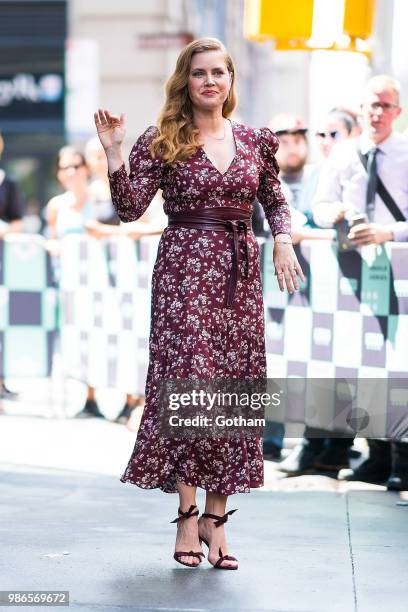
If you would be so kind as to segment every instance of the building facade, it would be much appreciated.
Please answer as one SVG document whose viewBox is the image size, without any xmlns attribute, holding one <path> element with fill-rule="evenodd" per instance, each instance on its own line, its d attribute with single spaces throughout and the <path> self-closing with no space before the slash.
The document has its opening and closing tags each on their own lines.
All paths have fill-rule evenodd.
<svg viewBox="0 0 408 612">
<path fill-rule="evenodd" d="M 28 198 L 42 207 L 56 191 L 54 159 L 59 146 L 67 142 L 82 146 L 94 133 L 93 113 L 100 105 L 116 114 L 124 112 L 127 118 L 126 156 L 139 134 L 156 120 L 162 104 L 165 81 L 174 68 L 176 58 L 181 48 L 195 37 L 214 36 L 221 39 L 230 50 L 236 63 L 239 106 L 236 112 L 237 119 L 254 126 L 267 125 L 273 115 L 284 110 L 301 116 L 313 131 L 318 118 L 336 104 L 357 106 L 365 79 L 373 72 L 393 72 L 393 39 L 398 38 L 399 50 L 405 43 L 406 36 L 395 36 L 405 0 L 378 0 L 372 65 L 362 56 L 332 52 L 274 51 L 273 42 L 253 43 L 243 38 L 244 1 L 240 0 L 118 0 L 111 2 L 96 0 L 0 0 L 0 130 L 5 134 L 6 148 L 3 162 L 19 179 Z M 406 97 L 408 79 L 404 63 L 396 61 L 403 80 L 403 102 Z M 394 5 L 398 9 L 394 17 Z"/>
<path fill-rule="evenodd" d="M 64 82 L 65 44 L 67 33 L 66 4 L 63 0 L 36 1 L 0 1 L 0 130 L 3 134 L 5 145 L 2 163 L 19 181 L 25 193 L 29 206 L 40 207 L 49 195 L 54 171 L 53 162 L 56 150 L 64 143 Z"/>
</svg>

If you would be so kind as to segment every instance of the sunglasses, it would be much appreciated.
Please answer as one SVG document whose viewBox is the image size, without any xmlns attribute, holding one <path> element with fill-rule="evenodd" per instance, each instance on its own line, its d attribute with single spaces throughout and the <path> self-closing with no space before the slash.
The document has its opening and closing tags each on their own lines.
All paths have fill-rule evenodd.
<svg viewBox="0 0 408 612">
<path fill-rule="evenodd" d="M 325 133 L 327 132 L 316 132 L 316 136 L 323 139 L 325 138 L 329 138 L 336 139 L 336 138 L 338 134 L 338 130 Z"/>
<path fill-rule="evenodd" d="M 86 164 L 80 163 L 78 164 L 71 164 L 64 166 L 58 166 L 58 170 L 62 170 L 63 171 L 71 169 L 77 170 L 85 165 Z"/>
</svg>

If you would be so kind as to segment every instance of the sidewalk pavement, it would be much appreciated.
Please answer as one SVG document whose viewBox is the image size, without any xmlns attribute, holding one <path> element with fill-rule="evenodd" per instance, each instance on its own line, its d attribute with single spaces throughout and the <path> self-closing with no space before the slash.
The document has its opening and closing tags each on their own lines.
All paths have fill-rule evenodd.
<svg viewBox="0 0 408 612">
<path fill-rule="evenodd" d="M 0 542 L 0 590 L 69 590 L 71 609 L 90 612 L 171 611 L 368 612 L 380 610 L 406 612 L 408 596 L 408 508 L 400 504 L 404 494 L 387 493 L 384 488 L 355 483 L 350 485 L 320 475 L 280 480 L 277 464 L 266 462 L 266 487 L 231 499 L 228 507 L 239 508 L 227 525 L 230 552 L 239 558 L 240 568 L 235 572 L 215 571 L 205 559 L 198 569 L 185 568 L 173 561 L 175 526 L 170 524 L 177 512 L 177 497 L 156 490 L 148 491 L 118 482 L 134 444 L 135 434 L 122 426 L 94 419 L 82 421 L 31 416 L 10 401 L 0 419 Z M 203 508 L 205 495 L 199 490 L 198 503 Z M 27 605 L 26 610 L 41 610 Z"/>
<path fill-rule="evenodd" d="M 2 590 L 70 590 L 70 609 L 89 612 L 160 611 L 213 611 L 370 612 L 378 610 L 406 612 L 407 596 L 408 555 L 407 550 L 408 508 L 396 506 L 396 495 L 380 491 L 353 491 L 337 494 L 328 491 L 258 492 L 234 497 L 229 506 L 240 508 L 228 524 L 229 550 L 239 558 L 240 566 L 237 572 L 215 571 L 205 559 L 197 570 L 177 565 L 172 558 L 175 528 L 169 521 L 174 518 L 177 504 L 175 496 L 122 484 L 115 477 L 60 470 L 6 467 L 0 472 L 1 506 L 0 536 L 2 544 L 0 583 Z M 203 494 L 199 492 L 199 506 L 203 508 Z M 28 605 L 27 610 L 39 609 Z"/>
</svg>

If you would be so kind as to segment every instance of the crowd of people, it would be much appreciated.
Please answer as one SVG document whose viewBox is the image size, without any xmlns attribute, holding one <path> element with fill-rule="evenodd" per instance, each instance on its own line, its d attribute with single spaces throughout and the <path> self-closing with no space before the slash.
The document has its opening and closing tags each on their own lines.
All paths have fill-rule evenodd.
<svg viewBox="0 0 408 612">
<path fill-rule="evenodd" d="M 43 210 L 44 232 L 47 241 L 46 245 L 53 258 L 58 258 L 61 239 L 70 234 L 85 234 L 101 240 L 110 236 L 126 236 L 136 240 L 145 235 L 153 235 L 161 232 L 165 224 L 163 216 L 160 212 L 160 197 L 139 221 L 128 224 L 121 224 L 112 203 L 107 172 L 106 157 L 97 136 L 87 142 L 83 151 L 71 146 L 65 146 L 58 152 L 56 162 L 56 177 L 62 192 L 51 198 Z M 16 181 L 6 175 L 0 167 L 0 235 L 25 231 L 23 221 L 25 210 L 23 193 Z M 85 404 L 75 418 L 105 418 L 97 403 L 95 389 L 88 385 Z M 123 425 L 128 423 L 135 408 L 143 405 L 144 396 L 127 393 L 122 409 L 114 421 Z M 15 399 L 17 394 L 10 390 L 0 379 L 0 396 L 7 399 Z M 4 140 L 0 135 L 0 158 L 4 145 Z"/>
<path fill-rule="evenodd" d="M 334 108 L 322 121 L 315 134 L 322 161 L 312 166 L 307 164 L 308 154 L 307 130 L 301 119 L 288 115 L 279 115 L 272 120 L 271 126 L 281 139 L 277 157 L 281 170 L 280 178 L 292 210 L 293 227 L 292 231 L 293 243 L 306 239 L 333 239 L 336 235 L 332 230 L 346 226 L 346 234 L 352 248 L 372 244 L 382 244 L 388 241 L 406 242 L 408 238 L 408 138 L 393 130 L 393 124 L 401 112 L 398 83 L 392 77 L 381 75 L 371 79 L 367 85 L 359 116 L 347 108 Z M 306 431 L 305 439 L 280 464 L 280 470 L 291 477 L 321 471 L 336 473 L 340 480 L 354 480 L 386 484 L 389 490 L 408 490 L 408 442 L 368 439 L 369 457 L 355 469 L 350 469 L 350 460 L 356 454 L 352 449 L 353 440 L 349 438 L 320 437 L 312 431 Z M 283 440 L 282 429 L 269 428 L 264 444 L 265 451 L 275 458 L 279 458 Z M 258 205 L 258 216 L 262 212 Z"/>
<path fill-rule="evenodd" d="M 349 249 L 391 241 L 408 242 L 408 137 L 395 131 L 392 126 L 401 112 L 398 83 L 390 76 L 380 75 L 368 81 L 360 111 L 340 106 L 333 108 L 318 122 L 313 132 L 307 127 L 303 119 L 287 113 L 281 113 L 272 118 L 269 127 L 278 136 L 280 144 L 276 156 L 279 165 L 282 190 L 291 209 L 293 244 L 305 240 L 334 240 L 341 230 Z M 58 152 L 56 174 L 62 192 L 52 198 L 44 208 L 45 232 L 50 252 L 57 257 L 60 239 L 71 233 L 85 233 L 98 239 L 123 235 L 138 239 L 142 236 L 161 232 L 166 224 L 159 195 L 139 221 L 121 224 L 112 203 L 105 154 L 97 137 L 87 143 L 83 152 L 67 145 Z M 280 470 L 291 477 L 321 470 L 337 474 L 340 479 L 373 482 L 386 482 L 389 489 L 408 490 L 408 444 L 402 441 L 368 440 L 369 458 L 354 470 L 350 469 L 350 458 L 356 455 L 351 438 L 316 437 L 312 432 L 305 431 L 305 437 L 280 464 Z M 23 231 L 24 201 L 19 185 L 0 168 L 0 236 Z M 279 460 L 284 442 L 284 429 L 268 426 L 264 438 L 264 456 Z M 77 417 L 104 417 L 97 404 L 94 388 L 89 386 L 85 405 Z M 128 423 L 135 406 L 143 404 L 143 397 L 127 394 L 122 410 L 115 420 L 120 423 Z M 253 227 L 256 235 L 271 240 L 260 203 L 254 202 Z M 12 393 L 0 379 L 0 393 L 2 397 L 11 397 Z M 318 159 L 310 164 L 310 149 L 313 140 Z M 5 143 L 0 134 L 0 158 Z"/>
</svg>

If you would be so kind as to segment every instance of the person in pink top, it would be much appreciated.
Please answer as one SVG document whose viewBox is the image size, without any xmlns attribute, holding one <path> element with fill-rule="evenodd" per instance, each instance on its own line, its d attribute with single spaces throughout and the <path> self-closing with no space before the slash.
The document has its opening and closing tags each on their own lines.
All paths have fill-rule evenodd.
<svg viewBox="0 0 408 612">
<path fill-rule="evenodd" d="M 95 114 L 96 127 L 108 160 L 112 199 L 121 221 L 133 221 L 143 214 L 160 187 L 169 224 L 161 237 L 152 282 L 152 310 L 149 366 L 146 385 L 146 403 L 134 450 L 121 480 L 145 488 L 158 488 L 167 493 L 178 493 L 180 502 L 174 558 L 183 564 L 196 568 L 203 556 L 201 541 L 209 546 L 208 561 L 218 569 L 238 569 L 237 559 L 228 555 L 224 524 L 233 511 L 226 512 L 227 496 L 263 486 L 262 437 L 243 432 L 235 437 L 216 439 L 210 437 L 184 438 L 161 435 L 159 417 L 159 386 L 163 379 L 199 380 L 226 379 L 253 379 L 266 377 L 263 306 L 259 250 L 250 222 L 255 195 L 261 202 L 275 239 L 274 260 L 279 287 L 292 292 L 298 288 L 297 276 L 303 274 L 291 244 L 289 210 L 280 188 L 275 155 L 279 139 L 267 128 L 255 129 L 235 122 L 229 118 L 236 105 L 233 62 L 224 46 L 217 39 L 200 39 L 189 44 L 180 53 L 174 73 L 167 82 L 165 103 L 156 126 L 149 127 L 138 139 L 129 156 L 130 175 L 125 170 L 121 147 L 125 134 L 125 118 L 101 109 Z M 197 520 L 196 487 L 206 490 L 205 513 Z"/>
</svg>

